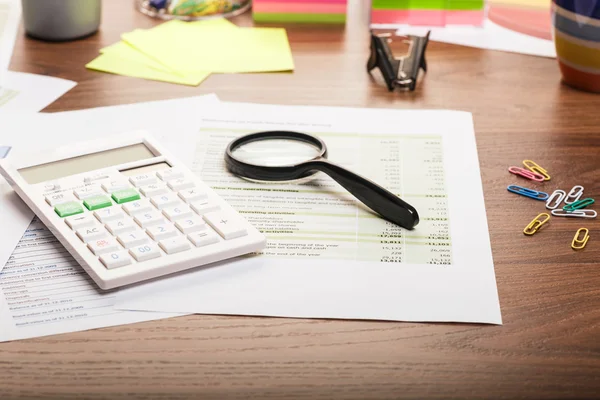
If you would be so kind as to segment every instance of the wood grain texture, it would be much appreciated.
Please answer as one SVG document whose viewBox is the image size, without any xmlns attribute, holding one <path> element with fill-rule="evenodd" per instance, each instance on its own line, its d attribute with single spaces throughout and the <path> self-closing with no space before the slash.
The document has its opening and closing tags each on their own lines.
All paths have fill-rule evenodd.
<svg viewBox="0 0 600 400">
<path fill-rule="evenodd" d="M 101 47 L 114 43 L 122 32 L 152 26 L 156 22 L 134 11 L 129 0 L 105 0 L 101 32 L 87 39 L 68 43 L 44 43 L 19 35 L 10 69 L 73 79 L 80 84 L 45 110 L 51 112 L 214 93 L 224 100 L 272 103 L 396 108 L 448 108 L 471 112 L 474 116 L 485 197 L 504 325 L 430 324 L 204 316 L 192 316 L 30 340 L 0 344 L 0 398 L 59 399 L 255 398 L 260 399 L 465 399 L 585 399 L 600 398 L 600 221 L 553 220 L 548 228 L 533 237 L 525 237 L 520 231 L 544 206 L 508 193 L 505 186 L 516 181 L 505 169 L 530 157 L 550 170 L 554 187 L 585 186 L 587 196 L 600 198 L 600 97 L 562 86 L 555 60 L 431 43 L 427 52 L 430 71 L 414 93 L 388 93 L 377 73 L 373 79 L 364 71 L 368 52 L 367 2 L 352 1 L 347 27 L 287 26 L 297 68 L 294 73 L 226 75 L 213 75 L 197 89 L 87 71 L 83 65 L 95 57 Z M 576 228 L 586 225 L 592 238 L 584 251 L 574 252 L 569 245 Z M 252 25 L 248 14 L 233 20 L 240 25 Z"/>
</svg>

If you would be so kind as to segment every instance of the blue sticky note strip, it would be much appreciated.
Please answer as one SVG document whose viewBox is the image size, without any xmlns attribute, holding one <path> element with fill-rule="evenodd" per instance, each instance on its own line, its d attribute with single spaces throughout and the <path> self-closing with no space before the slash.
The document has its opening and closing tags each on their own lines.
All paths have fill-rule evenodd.
<svg viewBox="0 0 600 400">
<path fill-rule="evenodd" d="M 10 152 L 11 148 L 10 146 L 0 146 L 0 159 L 5 158 L 8 154 Z"/>
</svg>

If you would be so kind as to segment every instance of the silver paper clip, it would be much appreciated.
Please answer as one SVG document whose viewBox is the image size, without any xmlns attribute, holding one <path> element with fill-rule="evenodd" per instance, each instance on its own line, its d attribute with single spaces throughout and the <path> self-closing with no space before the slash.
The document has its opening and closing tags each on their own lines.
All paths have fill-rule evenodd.
<svg viewBox="0 0 600 400">
<path fill-rule="evenodd" d="M 564 200 L 565 204 L 571 204 L 577 201 L 581 198 L 583 194 L 584 188 L 583 186 L 575 185 L 569 192 Z"/>
<path fill-rule="evenodd" d="M 555 190 L 550 196 L 547 201 L 546 204 L 546 208 L 552 210 L 558 208 L 566 196 L 566 192 L 562 190 Z"/>
<path fill-rule="evenodd" d="M 583 209 L 571 211 L 567 211 L 560 209 L 554 209 L 550 212 L 553 216 L 562 217 L 566 217 L 589 218 L 596 218 L 598 213 L 594 210 L 588 209 Z"/>
</svg>

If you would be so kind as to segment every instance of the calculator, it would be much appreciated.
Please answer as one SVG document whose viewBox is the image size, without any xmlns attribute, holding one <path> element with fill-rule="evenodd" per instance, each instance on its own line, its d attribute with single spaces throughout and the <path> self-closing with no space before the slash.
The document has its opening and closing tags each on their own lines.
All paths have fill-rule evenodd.
<svg viewBox="0 0 600 400">
<path fill-rule="evenodd" d="M 266 244 L 266 238 L 220 197 L 146 132 L 131 132 L 106 140 L 78 143 L 44 153 L 0 160 L 0 172 L 23 200 L 56 237 L 101 289 L 111 289 L 262 250 Z"/>
</svg>

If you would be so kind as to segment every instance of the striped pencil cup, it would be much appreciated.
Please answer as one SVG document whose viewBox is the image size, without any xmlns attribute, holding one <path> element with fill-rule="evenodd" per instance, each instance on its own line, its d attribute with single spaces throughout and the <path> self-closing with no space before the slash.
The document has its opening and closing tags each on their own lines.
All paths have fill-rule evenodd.
<svg viewBox="0 0 600 400">
<path fill-rule="evenodd" d="M 558 60 L 564 83 L 576 88 L 592 92 L 600 93 L 600 0 L 553 0 L 552 9 L 552 16 L 553 34 Z"/>
</svg>

